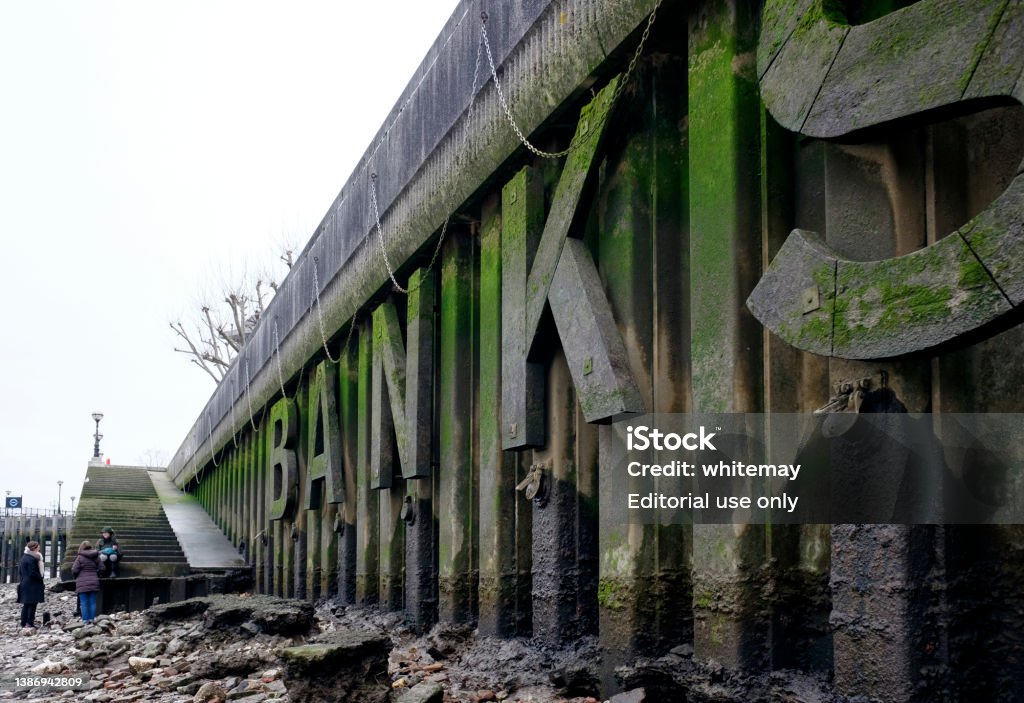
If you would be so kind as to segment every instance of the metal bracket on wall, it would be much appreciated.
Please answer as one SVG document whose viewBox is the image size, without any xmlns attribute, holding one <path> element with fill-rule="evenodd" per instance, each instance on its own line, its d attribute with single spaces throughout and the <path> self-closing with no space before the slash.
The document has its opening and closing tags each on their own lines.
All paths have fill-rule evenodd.
<svg viewBox="0 0 1024 703">
<path fill-rule="evenodd" d="M 413 504 L 413 498 L 407 495 L 404 499 L 399 516 L 402 521 L 409 525 L 415 524 L 415 514 Z"/>
<path fill-rule="evenodd" d="M 526 498 L 535 502 L 538 506 L 542 507 L 547 503 L 548 490 L 547 481 L 545 477 L 545 469 L 549 468 L 547 464 L 542 462 L 533 464 L 530 469 L 525 478 L 516 486 L 516 490 L 523 491 Z"/>
<path fill-rule="evenodd" d="M 828 438 L 833 438 L 844 434 L 849 431 L 856 422 L 865 398 L 872 391 L 888 388 L 888 373 L 881 369 L 874 377 L 870 376 L 852 380 L 841 380 L 834 385 L 834 391 L 828 402 L 814 411 L 814 415 L 827 415 L 821 429 L 823 435 Z"/>
</svg>

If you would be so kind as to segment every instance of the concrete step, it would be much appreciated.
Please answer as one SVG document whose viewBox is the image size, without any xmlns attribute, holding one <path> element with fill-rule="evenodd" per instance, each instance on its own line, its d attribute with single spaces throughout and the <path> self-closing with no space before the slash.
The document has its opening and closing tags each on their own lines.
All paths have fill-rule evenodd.
<svg viewBox="0 0 1024 703">
<path fill-rule="evenodd" d="M 133 543 L 153 541 L 160 541 L 167 539 L 174 541 L 174 536 L 172 531 L 171 533 L 168 527 L 164 529 L 144 530 L 122 533 L 118 532 L 115 536 L 119 544 L 131 542 Z M 74 531 L 72 535 L 75 541 L 73 543 L 77 549 L 77 544 L 83 540 L 87 540 L 93 543 L 93 547 L 97 545 L 101 538 L 99 532 L 88 532 L 80 534 Z"/>
<path fill-rule="evenodd" d="M 76 518 L 76 523 L 86 527 L 96 526 L 101 528 L 108 525 L 119 531 L 134 525 L 142 525 L 150 523 L 161 524 L 167 522 L 163 515 L 150 513 L 144 514 L 129 514 L 124 511 L 119 511 L 113 515 L 109 514 L 104 517 L 87 516 L 80 519 Z"/>
<path fill-rule="evenodd" d="M 139 515 L 143 516 L 156 514 L 153 511 L 161 506 L 154 503 L 152 498 L 130 500 L 111 498 L 104 496 L 95 496 L 96 500 L 103 503 L 102 508 L 95 513 L 82 513 L 84 518 L 101 520 L 105 518 Z"/>
<path fill-rule="evenodd" d="M 122 531 L 116 531 L 114 536 L 119 542 L 130 538 L 137 539 L 157 538 L 166 535 L 170 532 L 169 526 L 160 527 L 148 527 Z M 72 535 L 95 542 L 101 540 L 101 534 L 99 530 L 90 530 L 88 529 L 82 532 L 76 530 L 72 532 Z"/>
<path fill-rule="evenodd" d="M 120 532 L 115 535 L 118 543 L 132 543 L 169 540 L 176 541 L 173 531 L 168 527 L 163 529 L 150 529 L 121 533 Z M 100 538 L 98 535 L 92 539 L 88 536 L 81 537 L 83 539 L 90 540 L 95 544 L 99 542 Z"/>
<path fill-rule="evenodd" d="M 164 505 L 164 509 L 189 561 L 191 570 L 207 568 L 214 569 L 233 569 L 243 567 L 244 561 L 222 531 L 194 497 L 183 493 L 163 472 L 151 472 L 151 480 Z"/>
<path fill-rule="evenodd" d="M 146 510 L 130 511 L 127 509 L 121 509 L 116 512 L 108 511 L 104 514 L 96 515 L 89 515 L 75 516 L 79 523 L 84 525 L 93 524 L 104 525 L 119 522 L 122 526 L 133 520 L 164 520 L 165 518 L 163 514 L 159 512 L 154 512 L 152 506 L 147 506 Z M 123 507 L 115 505 L 115 509 Z"/>
<path fill-rule="evenodd" d="M 171 556 L 184 553 L 179 546 L 166 545 L 159 547 L 135 548 L 131 550 L 127 549 L 120 554 L 127 556 L 124 558 L 133 559 L 143 556 L 162 556 L 166 555 Z M 73 561 L 77 553 L 73 556 L 69 556 L 67 561 Z"/>
<path fill-rule="evenodd" d="M 87 527 L 94 525 L 103 526 L 110 525 L 116 530 L 128 527 L 139 522 L 165 522 L 166 518 L 162 513 L 146 512 L 137 513 L 121 510 L 116 512 L 112 511 L 102 516 L 76 516 L 76 523 Z"/>
<path fill-rule="evenodd" d="M 125 491 L 118 489 L 106 488 L 99 491 L 89 491 L 85 492 L 84 496 L 98 495 L 115 500 L 129 501 L 133 501 L 150 498 L 152 494 L 146 491 Z"/>
<path fill-rule="evenodd" d="M 159 531 L 165 531 L 169 528 L 169 524 L 165 521 L 154 522 L 135 523 L 120 525 L 112 523 L 98 523 L 100 524 L 77 523 L 74 527 L 75 533 L 100 535 L 102 528 L 109 525 L 113 527 L 115 536 L 119 538 L 123 535 Z"/>
<path fill-rule="evenodd" d="M 130 549 L 137 549 L 145 547 L 172 546 L 178 544 L 177 540 L 172 537 L 166 538 L 149 537 L 144 539 L 123 539 L 119 540 L 119 548 L 127 551 Z M 79 542 L 77 540 L 71 544 L 78 550 L 76 546 Z M 93 544 L 93 548 L 98 548 L 94 540 L 90 540 Z"/>
<path fill-rule="evenodd" d="M 112 526 L 126 559 L 119 567 L 120 577 L 181 575 L 188 572 L 188 564 L 180 544 L 168 521 L 148 471 L 137 467 L 89 467 L 80 495 L 79 505 L 71 530 L 70 544 L 74 545 L 88 539 L 95 545 L 98 541 L 103 527 Z M 74 549 L 62 565 L 62 577 L 68 575 L 75 556 Z"/>
<path fill-rule="evenodd" d="M 156 556 L 134 557 L 126 559 L 122 564 L 126 566 L 133 564 L 141 564 L 145 563 L 160 564 L 172 564 L 183 563 L 187 564 L 187 560 L 183 554 L 175 556 Z"/>
<path fill-rule="evenodd" d="M 109 479 L 91 479 L 88 486 L 85 486 L 86 493 L 94 492 L 98 487 L 115 489 L 119 491 L 126 491 L 130 492 L 135 491 L 143 492 L 149 489 L 144 484 L 138 481 L 126 482 Z"/>
<path fill-rule="evenodd" d="M 128 547 L 129 545 L 156 544 L 163 544 L 165 543 L 174 544 L 178 541 L 172 536 L 167 536 L 164 534 L 149 534 L 147 535 L 142 535 L 119 537 L 118 541 L 119 546 Z M 77 546 L 83 541 L 88 541 L 92 543 L 93 547 L 97 547 L 98 540 L 85 537 L 80 538 L 76 535 L 72 535 L 71 546 L 77 550 Z"/>
<path fill-rule="evenodd" d="M 119 501 L 113 501 L 101 497 L 97 500 L 103 501 L 104 508 L 101 512 L 76 514 L 76 518 L 86 522 L 91 521 L 100 522 L 114 520 L 124 522 L 133 517 L 145 518 L 150 517 L 159 517 L 163 515 L 159 503 L 153 503 L 151 498 L 144 502 L 129 504 Z"/>
<path fill-rule="evenodd" d="M 152 540 L 144 542 L 134 541 L 130 543 L 126 542 L 120 546 L 120 551 L 127 553 L 137 553 L 149 550 L 155 550 L 178 549 L 179 547 L 177 540 L 171 539 L 158 541 Z"/>
</svg>

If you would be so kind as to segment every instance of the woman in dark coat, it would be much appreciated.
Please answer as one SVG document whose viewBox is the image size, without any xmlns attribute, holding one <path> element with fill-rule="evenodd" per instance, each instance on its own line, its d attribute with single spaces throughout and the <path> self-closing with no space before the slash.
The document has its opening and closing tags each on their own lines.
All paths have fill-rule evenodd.
<svg viewBox="0 0 1024 703">
<path fill-rule="evenodd" d="M 35 616 L 38 603 L 44 602 L 44 582 L 42 574 L 42 556 L 39 550 L 39 542 L 31 541 L 27 543 L 19 564 L 18 602 L 22 604 L 21 617 L 21 628 L 35 628 Z"/>
<path fill-rule="evenodd" d="M 78 553 L 72 567 L 72 573 L 75 579 L 81 615 L 83 622 L 93 622 L 96 616 L 97 594 L 100 589 L 99 568 L 99 551 L 94 549 L 89 541 L 82 541 Z"/>
</svg>

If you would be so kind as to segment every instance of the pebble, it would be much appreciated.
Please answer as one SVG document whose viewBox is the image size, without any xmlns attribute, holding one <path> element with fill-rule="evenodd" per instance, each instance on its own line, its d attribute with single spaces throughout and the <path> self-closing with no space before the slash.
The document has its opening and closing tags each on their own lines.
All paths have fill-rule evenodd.
<svg viewBox="0 0 1024 703">
<path fill-rule="evenodd" d="M 46 660 L 36 666 L 32 667 L 31 672 L 38 675 L 48 675 L 60 673 L 64 668 L 63 663 Z"/>
<path fill-rule="evenodd" d="M 204 619 L 161 621 L 154 625 L 141 613 L 118 613 L 100 616 L 90 625 L 73 616 L 75 601 L 49 592 L 45 606 L 52 616 L 50 626 L 22 633 L 17 625 L 20 606 L 15 602 L 13 585 L 0 583 L 0 671 L 85 676 L 89 681 L 76 691 L 55 692 L 44 700 L 79 700 L 94 703 L 235 703 L 302 703 L 291 696 L 278 651 L 317 637 L 274 635 L 251 631 L 209 631 Z M 433 701 L 441 690 L 451 700 L 478 702 L 529 700 L 539 703 L 565 703 L 548 685 L 538 683 L 546 679 L 546 666 L 522 642 L 495 642 L 474 660 L 458 648 L 472 633 L 418 636 L 405 629 L 399 614 L 346 608 L 333 610 L 326 604 L 316 610 L 320 634 L 354 627 L 392 633 L 398 643 L 389 656 L 387 665 L 394 701 L 407 695 Z M 259 662 L 253 670 L 221 669 L 231 675 L 210 679 L 202 674 L 213 657 Z"/>
<path fill-rule="evenodd" d="M 157 660 L 153 658 L 141 657 L 137 657 L 133 656 L 128 658 L 128 663 L 131 670 L 136 673 L 145 672 L 154 668 L 157 664 Z"/>
<path fill-rule="evenodd" d="M 222 703 L 227 700 L 228 694 L 224 687 L 215 682 L 207 682 L 200 687 L 193 697 L 193 703 Z"/>
<path fill-rule="evenodd" d="M 50 626 L 23 632 L 17 624 L 20 607 L 14 597 L 14 584 L 0 584 L 0 670 L 45 675 L 82 675 L 88 682 L 77 690 L 52 692 L 45 700 L 77 700 L 97 703 L 180 703 L 184 700 L 253 703 L 283 703 L 288 690 L 278 667 L 265 665 L 245 677 L 231 676 L 216 680 L 197 679 L 189 672 L 192 662 L 207 660 L 213 651 L 258 652 L 268 664 L 277 662 L 273 652 L 285 641 L 281 637 L 249 632 L 240 633 L 237 637 L 222 635 L 220 640 L 208 642 L 202 622 L 184 621 L 154 627 L 147 622 L 142 613 L 120 613 L 98 616 L 94 624 L 86 624 L 74 615 L 75 601 L 48 592 L 45 607 L 52 617 Z"/>
</svg>

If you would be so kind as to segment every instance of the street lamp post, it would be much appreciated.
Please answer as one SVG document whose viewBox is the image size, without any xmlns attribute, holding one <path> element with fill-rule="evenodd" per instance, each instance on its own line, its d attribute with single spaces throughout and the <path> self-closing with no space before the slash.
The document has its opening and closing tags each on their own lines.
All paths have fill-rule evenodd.
<svg viewBox="0 0 1024 703">
<path fill-rule="evenodd" d="M 100 441 L 103 435 L 99 431 L 99 424 L 103 417 L 103 413 L 97 411 L 91 414 L 96 424 L 96 428 L 94 436 L 95 441 L 94 446 L 94 452 L 93 459 L 100 460 Z"/>
<path fill-rule="evenodd" d="M 74 516 L 74 512 L 75 512 L 74 508 L 74 504 L 76 499 L 76 496 L 70 496 L 71 506 L 71 515 Z"/>
<path fill-rule="evenodd" d="M 63 482 L 62 480 L 58 480 L 58 494 L 57 511 L 57 515 L 61 515 L 61 493 Z"/>
</svg>

